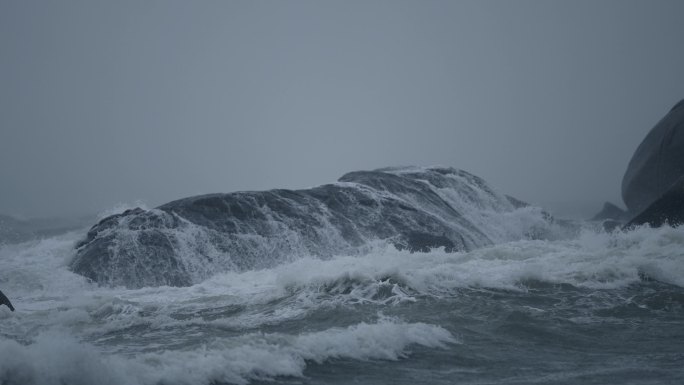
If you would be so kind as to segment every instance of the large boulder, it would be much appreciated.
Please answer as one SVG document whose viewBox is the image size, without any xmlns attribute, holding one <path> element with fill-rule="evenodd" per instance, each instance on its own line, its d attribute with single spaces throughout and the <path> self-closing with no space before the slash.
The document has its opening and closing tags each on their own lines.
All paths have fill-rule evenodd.
<svg viewBox="0 0 684 385">
<path fill-rule="evenodd" d="M 659 227 L 663 225 L 678 226 L 684 224 L 684 176 L 671 186 L 671 188 L 630 221 L 625 227 L 630 228 L 636 226 L 645 224 L 654 227 Z"/>
<path fill-rule="evenodd" d="M 638 214 L 663 195 L 680 177 L 684 176 L 684 99 L 673 107 L 668 114 L 653 127 L 639 146 L 630 161 L 622 182 L 622 197 L 632 215 Z"/>
<path fill-rule="evenodd" d="M 494 243 L 517 239 L 547 237 L 555 228 L 550 217 L 540 210 L 498 193 L 477 176 L 452 168 L 430 167 L 426 168 L 398 168 L 353 172 L 345 175 L 335 183 L 302 190 L 276 190 L 195 196 L 168 203 L 152 210 L 134 209 L 104 219 L 90 230 L 84 240 L 77 245 L 77 253 L 70 266 L 74 271 L 102 284 L 132 287 L 168 285 L 179 286 L 191 285 L 219 272 L 264 268 L 305 256 L 328 258 L 334 255 L 367 253 L 379 244 L 390 243 L 401 249 L 418 252 L 440 247 L 448 251 L 468 250 Z"/>
</svg>

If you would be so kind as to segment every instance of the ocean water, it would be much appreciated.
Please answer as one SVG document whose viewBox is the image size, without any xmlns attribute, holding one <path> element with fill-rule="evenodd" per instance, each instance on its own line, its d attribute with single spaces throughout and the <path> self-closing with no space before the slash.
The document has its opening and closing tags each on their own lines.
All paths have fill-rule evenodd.
<svg viewBox="0 0 684 385">
<path fill-rule="evenodd" d="M 571 239 L 504 242 L 467 252 L 446 253 L 442 250 L 414 254 L 381 244 L 375 245 L 367 255 L 338 255 L 325 260 L 302 257 L 267 269 L 221 273 L 192 286 L 132 289 L 99 287 L 67 269 L 77 241 L 84 236 L 86 229 L 30 242 L 0 246 L 0 288 L 12 299 L 17 311 L 0 308 L 0 384 L 184 384 L 592 384 L 684 384 L 684 228 L 659 228 L 644 228 L 610 234 L 587 228 Z"/>
</svg>

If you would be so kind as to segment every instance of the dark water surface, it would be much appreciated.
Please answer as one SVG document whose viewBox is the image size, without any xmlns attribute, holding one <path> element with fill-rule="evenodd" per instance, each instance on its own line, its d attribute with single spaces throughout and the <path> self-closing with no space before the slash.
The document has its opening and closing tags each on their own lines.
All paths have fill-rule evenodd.
<svg viewBox="0 0 684 385">
<path fill-rule="evenodd" d="M 637 282 L 616 290 L 593 290 L 577 288 L 566 284 L 551 284 L 539 281 L 521 282 L 522 291 L 479 289 L 460 289 L 448 298 L 421 298 L 417 303 L 404 303 L 388 309 L 365 305 L 367 318 L 377 310 L 409 322 L 420 322 L 441 325 L 460 341 L 443 350 L 420 347 L 409 348 L 410 358 L 392 362 L 372 360 L 363 362 L 341 359 L 308 366 L 302 378 L 280 378 L 278 382 L 292 384 L 394 383 L 403 384 L 428 383 L 500 384 L 559 383 L 592 383 L 649 384 L 680 383 L 684 376 L 684 290 L 679 287 L 654 281 Z M 326 313 L 330 320 L 337 318 L 337 311 L 348 313 L 344 308 Z M 310 324 L 323 324 L 322 320 L 311 320 Z M 363 311 L 357 309 L 358 318 L 364 318 Z"/>
</svg>

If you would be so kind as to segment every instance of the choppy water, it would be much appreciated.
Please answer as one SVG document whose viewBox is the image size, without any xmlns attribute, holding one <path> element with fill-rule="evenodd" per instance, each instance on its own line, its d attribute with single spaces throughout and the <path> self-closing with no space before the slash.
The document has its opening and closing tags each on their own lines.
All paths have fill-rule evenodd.
<svg viewBox="0 0 684 385">
<path fill-rule="evenodd" d="M 0 308 L 0 384 L 257 384 L 262 383 L 311 384 L 580 384 L 684 384 L 684 228 L 641 229 L 630 232 L 610 234 L 585 231 L 577 239 L 558 241 L 522 241 L 499 244 L 469 252 L 412 254 L 379 245 L 371 254 L 363 256 L 338 256 L 328 260 L 300 259 L 263 270 L 221 274 L 187 288 L 160 287 L 132 290 L 97 287 L 67 270 L 75 241 L 84 235 L 82 231 L 24 244 L 0 246 L 0 288 L 12 299 L 17 311 Z"/>
</svg>

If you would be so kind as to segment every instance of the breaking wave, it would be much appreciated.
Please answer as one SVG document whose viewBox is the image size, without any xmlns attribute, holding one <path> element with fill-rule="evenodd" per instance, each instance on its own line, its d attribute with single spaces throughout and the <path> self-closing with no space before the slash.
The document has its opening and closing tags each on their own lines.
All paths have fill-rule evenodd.
<svg viewBox="0 0 684 385">
<path fill-rule="evenodd" d="M 561 337 L 567 333 L 582 337 L 582 330 L 593 325 L 630 325 L 632 314 L 660 325 L 677 325 L 684 310 L 684 228 L 665 227 L 654 229 L 645 227 L 611 233 L 586 229 L 572 239 L 526 239 L 494 244 L 468 251 L 448 252 L 441 248 L 424 253 L 412 253 L 381 242 L 370 246 L 367 254 L 340 254 L 323 259 L 304 255 L 266 268 L 220 271 L 189 287 L 158 286 L 133 289 L 100 286 L 69 270 L 76 242 L 83 237 L 81 232 L 0 247 L 0 287 L 13 300 L 17 312 L 0 307 L 0 384 L 244 384 L 255 381 L 278 381 L 286 376 L 302 377 L 318 365 L 335 365 L 340 359 L 354 367 L 355 363 L 391 360 L 412 360 L 449 349 L 451 355 L 478 349 L 476 337 L 460 335 L 476 325 L 503 323 L 504 338 L 482 348 L 489 352 L 516 332 L 525 338 L 542 332 Z M 469 321 L 469 328 L 459 329 L 459 323 Z M 544 316 L 550 320 L 548 327 L 540 323 Z M 663 380 L 677 379 L 677 371 Z M 562 329 L 553 329 L 561 319 Z"/>
<path fill-rule="evenodd" d="M 560 239 L 576 229 L 562 225 L 540 209 L 500 194 L 475 175 L 451 168 L 428 167 L 424 168 L 401 168 L 349 173 L 336 183 L 305 190 L 278 190 L 208 195 L 188 198 L 166 204 L 156 209 L 135 209 L 105 218 L 90 230 L 86 238 L 78 244 L 78 251 L 71 265 L 75 271 L 101 284 L 134 288 L 149 286 L 186 286 L 199 283 L 217 273 L 268 268 L 308 257 L 326 259 L 339 255 L 368 255 L 379 244 L 390 244 L 399 249 L 426 252 L 433 248 L 443 248 L 448 251 L 464 251 L 495 244 L 523 239 Z"/>
<path fill-rule="evenodd" d="M 197 348 L 141 354 L 133 358 L 106 354 L 90 344 L 82 343 L 67 335 L 51 333 L 42 334 L 29 344 L 23 345 L 11 340 L 0 339 L 0 382 L 7 385 L 116 384 L 173 384 L 186 385 L 216 383 L 246 384 L 251 380 L 259 379 L 266 380 L 281 376 L 301 376 L 308 362 L 322 363 L 331 359 L 369 360 L 373 359 L 394 360 L 407 357 L 410 345 L 419 345 L 432 348 L 444 348 L 446 344 L 458 342 L 450 333 L 441 327 L 420 323 L 405 323 L 382 317 L 375 324 L 361 323 L 344 328 L 333 328 L 323 331 L 293 335 L 278 333 L 252 333 L 233 338 L 215 339 Z"/>
</svg>

